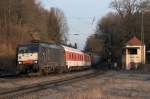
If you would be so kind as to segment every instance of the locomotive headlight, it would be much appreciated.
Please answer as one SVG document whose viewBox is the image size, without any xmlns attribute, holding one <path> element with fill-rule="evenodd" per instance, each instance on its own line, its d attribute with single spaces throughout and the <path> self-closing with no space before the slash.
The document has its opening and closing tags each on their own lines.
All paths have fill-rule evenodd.
<svg viewBox="0 0 150 99">
<path fill-rule="evenodd" d="M 17 63 L 22 64 L 22 62 L 20 61 Z"/>
<path fill-rule="evenodd" d="M 38 61 L 34 61 L 34 63 L 38 63 Z"/>
</svg>

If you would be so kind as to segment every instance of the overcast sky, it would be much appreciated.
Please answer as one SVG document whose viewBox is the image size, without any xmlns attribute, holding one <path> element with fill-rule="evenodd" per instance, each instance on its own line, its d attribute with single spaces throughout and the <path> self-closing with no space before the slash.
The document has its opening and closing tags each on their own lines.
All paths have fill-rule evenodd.
<svg viewBox="0 0 150 99">
<path fill-rule="evenodd" d="M 69 28 L 69 33 L 68 38 L 69 36 L 69 42 L 74 43 L 76 42 L 80 50 L 84 48 L 87 37 L 93 33 L 96 27 L 96 25 L 97 21 L 101 18 L 107 13 L 110 11 L 109 5 L 111 1 L 112 0 L 41 0 L 42 2 L 43 7 L 47 8 L 45 9 L 50 9 L 50 7 L 56 7 L 61 9 L 64 13 L 66 15 Z M 80 34 L 78 35 L 73 35 L 75 34 Z"/>
</svg>

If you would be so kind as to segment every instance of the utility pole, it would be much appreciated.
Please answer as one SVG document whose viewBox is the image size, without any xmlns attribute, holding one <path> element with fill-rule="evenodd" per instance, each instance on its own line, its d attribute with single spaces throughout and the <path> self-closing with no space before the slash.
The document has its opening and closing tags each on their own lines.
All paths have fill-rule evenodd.
<svg viewBox="0 0 150 99">
<path fill-rule="evenodd" d="M 141 12 L 141 40 L 143 44 L 144 44 L 145 40 L 144 33 L 144 16 L 145 12 L 150 12 L 150 10 L 148 9 L 142 9 Z M 141 47 L 141 60 L 142 64 L 145 63 L 144 58 L 145 57 L 144 54 L 144 47 Z M 144 45 L 143 45 L 143 46 L 144 46 Z"/>
<path fill-rule="evenodd" d="M 142 10 L 141 15 L 141 40 L 144 45 L 144 12 Z"/>
<path fill-rule="evenodd" d="M 150 10 L 148 9 L 142 9 L 141 12 L 141 40 L 144 44 L 145 39 L 144 34 L 144 15 L 146 12 L 150 12 Z"/>
<path fill-rule="evenodd" d="M 107 49 L 107 53 L 108 57 L 107 55 L 107 61 L 109 65 L 110 68 L 113 68 L 111 67 L 112 65 L 112 29 L 110 27 L 107 32 L 107 40 L 109 40 L 105 43 L 108 43 L 106 45 Z"/>
</svg>

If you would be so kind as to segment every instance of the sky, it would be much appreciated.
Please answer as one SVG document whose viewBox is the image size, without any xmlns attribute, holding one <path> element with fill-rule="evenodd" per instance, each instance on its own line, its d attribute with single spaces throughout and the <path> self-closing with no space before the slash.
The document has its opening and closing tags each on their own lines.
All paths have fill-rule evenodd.
<svg viewBox="0 0 150 99">
<path fill-rule="evenodd" d="M 67 19 L 68 27 L 69 27 L 68 40 L 69 40 L 68 43 L 73 43 L 71 44 L 77 43 L 79 49 L 83 50 L 85 46 L 86 41 L 89 36 L 95 32 L 97 22 L 111 10 L 109 6 L 111 0 L 41 0 L 41 3 L 43 7 L 49 10 L 52 7 L 60 8 L 64 13 Z M 78 34 L 79 35 L 74 35 L 74 34 Z"/>
</svg>

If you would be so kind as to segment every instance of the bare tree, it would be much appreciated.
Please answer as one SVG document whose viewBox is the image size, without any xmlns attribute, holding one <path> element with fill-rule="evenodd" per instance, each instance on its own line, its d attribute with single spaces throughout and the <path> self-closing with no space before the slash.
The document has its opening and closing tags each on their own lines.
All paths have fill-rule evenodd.
<svg viewBox="0 0 150 99">
<path fill-rule="evenodd" d="M 59 9 L 55 8 L 51 8 L 50 13 L 49 11 L 48 22 L 48 34 L 49 40 L 52 40 L 57 42 L 61 42 L 66 40 L 67 32 L 68 34 L 68 29 L 66 19 L 66 17 L 65 17 L 63 12 Z"/>
<path fill-rule="evenodd" d="M 146 13 L 143 12 L 145 11 L 143 10 L 147 9 L 145 10 L 150 9 L 150 1 L 148 0 L 113 0 L 111 4 L 111 7 L 115 9 L 120 17 L 121 17 L 121 20 L 120 21 L 122 25 L 122 30 L 123 28 L 124 32 L 125 33 L 121 32 L 126 35 L 125 37 L 127 38 L 129 34 L 135 35 L 139 37 L 140 38 L 142 19 L 142 14 L 144 13 L 144 17 L 143 21 L 144 21 L 143 27 L 145 27 L 144 32 L 147 36 L 146 36 L 147 38 L 149 29 L 147 28 L 149 23 L 147 23 L 148 21 L 148 19 L 150 11 Z M 149 45 L 147 42 L 146 43 Z"/>
<path fill-rule="evenodd" d="M 68 30 L 67 23 L 64 13 L 59 9 L 55 8 L 53 8 L 49 11 L 42 8 L 40 4 L 35 3 L 35 0 L 1 0 L 0 3 L 0 39 L 3 44 L 1 50 L 7 51 L 5 50 L 7 50 L 11 53 L 16 48 L 17 44 L 22 43 L 28 42 L 33 39 L 43 40 L 44 41 L 53 40 L 59 42 L 64 42 L 66 38 L 67 34 L 66 36 Z"/>
<path fill-rule="evenodd" d="M 1 41 L 0 50 L 0 58 L 5 56 L 8 58 L 12 57 L 15 58 L 16 46 L 19 44 L 21 44 L 29 42 L 34 39 L 39 40 L 45 41 L 49 41 L 53 40 L 55 42 L 62 42 L 64 43 L 67 36 L 68 27 L 67 26 L 67 22 L 64 14 L 60 9 L 54 8 L 53 8 L 49 11 L 45 9 L 39 4 L 38 5 L 35 1 L 37 0 L 0 0 L 0 43 Z M 16 62 L 14 61 L 13 61 L 14 63 Z M 0 63 L 1 65 L 1 60 Z"/>
<path fill-rule="evenodd" d="M 107 52 L 110 52 L 112 57 L 115 57 L 112 59 L 117 59 L 113 61 L 116 61 L 121 62 L 121 50 L 124 45 L 128 40 L 134 36 L 136 36 L 140 38 L 141 30 L 141 18 L 142 14 L 141 9 L 150 7 L 147 5 L 149 4 L 147 0 L 113 0 L 111 4 L 111 6 L 116 12 L 109 13 L 98 22 L 97 27 L 96 34 L 102 34 L 103 38 L 99 38 L 104 40 L 105 57 L 109 56 L 109 53 Z M 149 37 L 149 31 L 150 31 L 148 27 L 149 23 L 149 12 L 145 13 L 144 14 L 144 25 L 145 41 L 146 45 L 150 46 Z"/>
<path fill-rule="evenodd" d="M 98 34 L 96 34 L 89 36 L 89 38 L 87 40 L 85 48 L 85 51 L 88 52 L 96 53 L 97 54 L 102 55 L 104 50 L 104 40 L 99 38 L 103 37 L 102 36 Z"/>
</svg>

